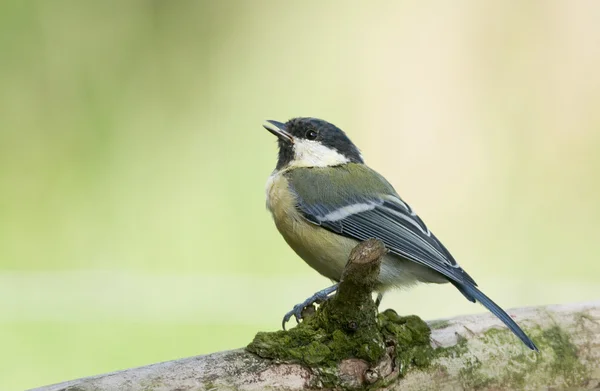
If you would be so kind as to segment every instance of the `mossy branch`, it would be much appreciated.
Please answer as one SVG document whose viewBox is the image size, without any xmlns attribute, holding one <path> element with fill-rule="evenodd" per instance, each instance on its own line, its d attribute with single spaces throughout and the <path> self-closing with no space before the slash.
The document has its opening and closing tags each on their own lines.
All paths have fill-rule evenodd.
<svg viewBox="0 0 600 391">
<path fill-rule="evenodd" d="M 474 315 L 425 323 L 415 316 L 401 317 L 390 309 L 378 315 L 371 297 L 381 258 L 385 253 L 384 245 L 371 239 L 354 248 L 345 270 L 337 295 L 321 305 L 315 313 L 291 330 L 272 333 L 259 333 L 248 348 L 166 362 L 38 388 L 37 391 L 160 390 L 294 390 L 317 389 L 453 390 L 532 389 L 597 389 L 600 385 L 600 302 L 519 309 L 508 311 L 524 328 L 540 349 L 540 354 L 529 351 L 492 314 Z"/>
<path fill-rule="evenodd" d="M 428 368 L 409 371 L 400 379 L 388 386 L 387 390 L 446 390 L 551 389 L 599 389 L 600 383 L 600 301 L 587 303 L 518 309 L 509 311 L 530 334 L 541 351 L 539 355 L 527 351 L 491 314 L 473 315 L 431 322 L 433 343 L 442 353 L 432 361 Z M 238 349 L 150 365 L 39 388 L 35 391 L 110 391 L 114 390 L 135 391 L 156 391 L 179 390 L 183 391 L 234 390 L 307 390 L 310 385 L 318 382 L 319 375 L 299 364 L 280 364 L 268 359 L 263 359 L 243 349 Z"/>
</svg>

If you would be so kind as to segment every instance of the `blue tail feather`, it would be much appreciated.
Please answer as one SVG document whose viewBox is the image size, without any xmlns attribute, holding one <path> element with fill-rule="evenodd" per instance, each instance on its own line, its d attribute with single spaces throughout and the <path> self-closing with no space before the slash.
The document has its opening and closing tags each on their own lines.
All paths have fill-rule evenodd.
<svg viewBox="0 0 600 391">
<path fill-rule="evenodd" d="M 470 284 L 461 284 L 451 281 L 456 288 L 469 300 L 473 302 L 477 301 L 485 307 L 503 322 L 524 344 L 532 350 L 538 351 L 538 349 L 534 343 L 508 314 L 476 287 Z"/>
</svg>

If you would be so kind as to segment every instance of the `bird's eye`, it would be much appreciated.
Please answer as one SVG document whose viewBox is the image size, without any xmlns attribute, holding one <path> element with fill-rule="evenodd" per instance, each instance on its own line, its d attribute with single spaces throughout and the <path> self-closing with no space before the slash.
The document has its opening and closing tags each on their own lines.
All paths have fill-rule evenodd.
<svg viewBox="0 0 600 391">
<path fill-rule="evenodd" d="M 311 140 L 315 140 L 317 138 L 318 134 L 318 132 L 314 130 L 308 130 L 305 135 L 306 139 Z"/>
</svg>

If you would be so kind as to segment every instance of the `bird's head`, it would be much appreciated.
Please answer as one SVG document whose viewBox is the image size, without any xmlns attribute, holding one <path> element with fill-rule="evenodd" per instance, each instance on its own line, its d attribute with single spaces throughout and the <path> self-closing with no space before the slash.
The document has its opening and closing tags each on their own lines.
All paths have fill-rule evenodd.
<svg viewBox="0 0 600 391">
<path fill-rule="evenodd" d="M 307 167 L 320 167 L 335 166 L 350 163 L 363 163 L 363 159 L 358 149 L 341 129 L 330 123 L 316 118 L 294 118 L 285 123 L 269 120 L 263 126 L 270 132 L 278 137 L 279 152 L 276 170 L 281 170 L 286 168 Z"/>
</svg>

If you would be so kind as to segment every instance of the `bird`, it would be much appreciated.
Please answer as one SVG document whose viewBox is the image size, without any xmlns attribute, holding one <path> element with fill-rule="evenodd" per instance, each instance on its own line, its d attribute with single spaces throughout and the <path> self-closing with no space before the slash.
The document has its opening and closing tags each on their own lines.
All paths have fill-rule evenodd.
<svg viewBox="0 0 600 391">
<path fill-rule="evenodd" d="M 296 117 L 284 123 L 272 120 L 266 121 L 263 127 L 277 137 L 278 147 L 277 165 L 266 183 L 266 205 L 280 234 L 291 248 L 312 268 L 335 283 L 296 305 L 283 317 L 282 328 L 294 316 L 298 323 L 302 318 L 302 310 L 307 306 L 325 301 L 335 293 L 350 252 L 360 242 L 372 238 L 381 240 L 389 251 L 382 260 L 375 291 L 378 295 L 376 305 L 380 303 L 384 293 L 390 289 L 411 287 L 419 283 L 451 283 L 468 301 L 480 303 L 497 317 L 531 350 L 539 351 L 535 344 L 506 312 L 480 290 L 472 277 L 467 273 L 409 205 L 398 194 L 392 185 L 380 174 L 366 165 L 359 149 L 340 128 L 324 120 L 310 117 Z"/>
</svg>

